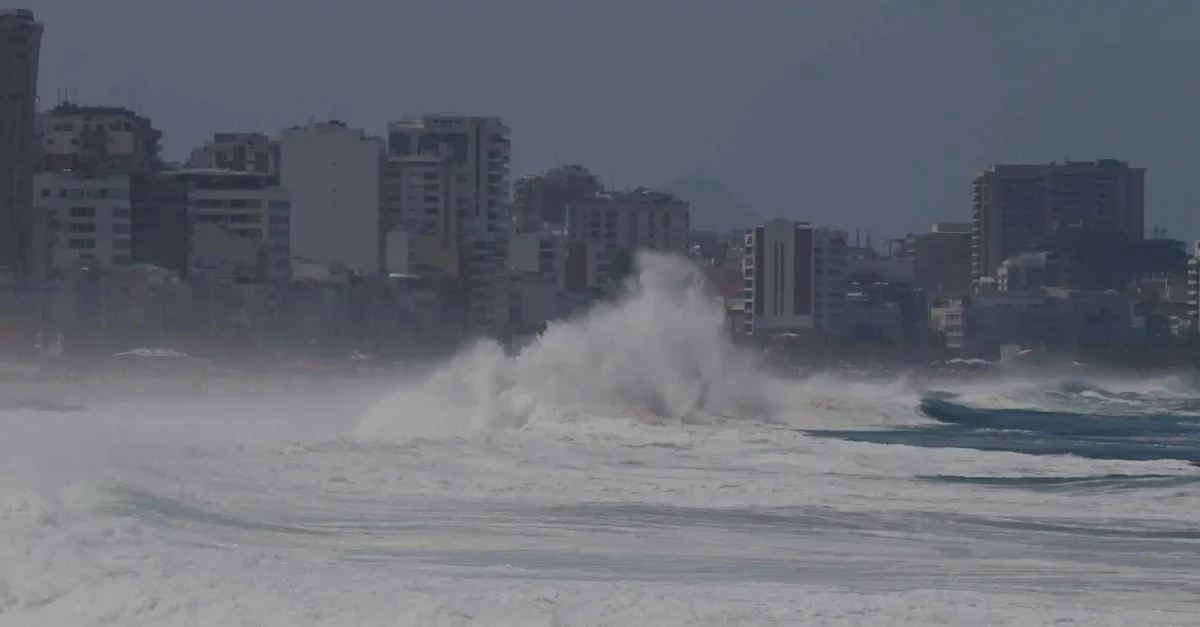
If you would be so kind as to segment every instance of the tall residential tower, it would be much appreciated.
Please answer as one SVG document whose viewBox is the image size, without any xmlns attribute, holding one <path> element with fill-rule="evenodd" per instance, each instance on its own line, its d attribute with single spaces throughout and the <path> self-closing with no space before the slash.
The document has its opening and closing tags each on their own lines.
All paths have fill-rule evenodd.
<svg viewBox="0 0 1200 627">
<path fill-rule="evenodd" d="M 500 332 L 505 324 L 506 311 L 505 272 L 510 174 L 510 129 L 499 117 L 425 115 L 388 124 L 388 157 L 398 163 L 413 162 L 396 170 L 398 177 L 431 177 L 420 184 L 428 187 L 429 194 L 404 192 L 388 213 L 407 219 L 422 214 L 452 218 L 453 227 L 440 227 L 442 233 L 455 233 L 458 260 L 457 273 L 465 288 L 468 325 L 481 332 Z M 446 181 L 438 171 L 446 159 L 453 171 L 453 181 Z M 454 193 L 449 199 L 454 215 L 447 215 L 442 194 Z M 421 203 L 424 208 L 418 211 L 408 207 L 409 203 Z M 393 187 L 402 188 L 403 181 L 395 181 Z"/>
<path fill-rule="evenodd" d="M 976 175 L 973 182 L 972 278 L 976 283 L 983 277 L 993 277 L 1001 262 L 1014 255 L 1032 249 L 1043 242 L 1057 230 L 1068 227 L 1092 231 L 1124 232 L 1141 240 L 1144 228 L 1144 169 L 1130 167 L 1127 163 L 1109 158 L 1095 161 L 1055 163 L 1043 165 L 996 165 Z"/>
<path fill-rule="evenodd" d="M 31 279 L 32 241 L 34 232 L 33 209 L 33 179 L 36 143 L 35 129 L 39 60 L 43 25 L 35 19 L 31 11 L 22 9 L 0 10 L 0 270 L 16 289 L 24 291 Z"/>
</svg>

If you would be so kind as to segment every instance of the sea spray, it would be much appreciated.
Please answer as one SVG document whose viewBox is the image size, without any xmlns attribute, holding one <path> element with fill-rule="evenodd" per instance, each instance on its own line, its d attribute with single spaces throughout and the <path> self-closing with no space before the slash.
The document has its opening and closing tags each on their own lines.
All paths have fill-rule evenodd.
<svg viewBox="0 0 1200 627">
<path fill-rule="evenodd" d="M 483 341 L 459 355 L 419 385 L 407 385 L 368 411 L 356 433 L 361 439 L 410 440 L 414 438 L 461 436 L 496 428 L 521 428 L 544 421 L 572 420 L 579 417 L 633 419 L 663 423 L 709 419 L 715 416 L 762 419 L 771 416 L 775 382 L 756 364 L 753 356 L 735 346 L 729 337 L 724 306 L 709 287 L 699 269 L 684 258 L 644 252 L 637 257 L 637 274 L 627 283 L 620 299 L 599 305 L 578 317 L 552 325 L 535 341 L 514 356 L 507 356 L 496 342 Z"/>
</svg>

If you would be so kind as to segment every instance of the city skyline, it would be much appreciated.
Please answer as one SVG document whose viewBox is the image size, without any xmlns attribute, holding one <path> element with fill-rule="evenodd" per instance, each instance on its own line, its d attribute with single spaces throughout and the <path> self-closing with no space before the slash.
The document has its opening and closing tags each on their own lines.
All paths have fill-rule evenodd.
<svg viewBox="0 0 1200 627">
<path fill-rule="evenodd" d="M 724 184 L 763 217 L 805 218 L 843 228 L 872 223 L 880 235 L 922 231 L 929 222 L 962 220 L 970 204 L 961 181 L 992 164 L 1118 158 L 1148 169 L 1147 226 L 1164 226 L 1176 238 L 1200 233 L 1200 187 L 1188 173 L 1189 113 L 1199 96 L 1184 78 L 1197 51 L 1183 28 L 1200 9 L 1185 5 L 1146 6 L 1101 0 L 1082 12 L 1057 2 L 991 7 L 930 3 L 897 7 L 881 2 L 745 9 L 665 3 L 637 11 L 621 3 L 564 9 L 517 2 L 500 7 L 475 7 L 476 21 L 450 6 L 365 6 L 318 15 L 317 6 L 280 13 L 260 2 L 239 3 L 236 22 L 220 25 L 231 41 L 250 42 L 284 14 L 295 28 L 272 31 L 274 51 L 264 56 L 237 53 L 239 45 L 213 46 L 209 35 L 226 6 L 219 1 L 200 14 L 128 0 L 100 9 L 54 0 L 27 2 L 49 24 L 41 93 L 44 105 L 71 88 L 82 102 L 141 106 L 167 133 L 167 157 L 180 160 L 215 131 L 276 131 L 310 119 L 336 118 L 375 133 L 396 119 L 425 111 L 495 115 L 505 118 L 521 141 L 513 159 L 513 177 L 565 163 L 587 164 L 610 187 L 665 187 L 677 179 L 698 172 Z M 462 24 L 462 50 L 408 65 L 399 77 L 387 61 L 421 48 L 428 37 L 420 28 L 391 39 L 378 30 L 397 21 L 392 11 L 404 11 L 404 21 Z M 193 24 L 190 29 L 148 28 L 144 45 L 183 52 L 153 56 L 93 39 L 135 16 L 143 24 Z M 327 20 L 330 33 L 358 33 L 339 48 L 304 46 L 296 35 L 318 19 Z M 589 35 L 565 27 L 584 18 L 600 32 L 621 32 L 622 46 L 601 45 Z M 659 38 L 681 14 L 689 17 L 689 33 L 664 50 Z M 491 65 L 474 63 L 483 50 L 503 51 Z M 870 186 L 860 182 L 863 171 L 872 171 Z"/>
</svg>

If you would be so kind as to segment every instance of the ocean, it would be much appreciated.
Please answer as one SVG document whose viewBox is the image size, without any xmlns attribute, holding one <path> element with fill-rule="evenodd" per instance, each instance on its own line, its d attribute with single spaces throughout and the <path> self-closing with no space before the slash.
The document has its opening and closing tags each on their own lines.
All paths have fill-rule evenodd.
<svg viewBox="0 0 1200 627">
<path fill-rule="evenodd" d="M 684 263 L 647 256 L 638 281 L 624 300 L 551 329 L 515 356 L 486 341 L 425 372 L 393 378 L 176 383 L 161 380 L 0 386 L 0 395 L 32 395 L 69 406 L 0 407 L 0 625 L 355 625 L 359 626 L 892 625 L 1200 625 L 1200 467 L 1200 385 L 1187 375 L 1147 378 L 1039 374 L 943 382 L 900 376 L 866 381 L 829 372 L 795 379 L 774 376 L 726 339 L 723 318 Z"/>
</svg>

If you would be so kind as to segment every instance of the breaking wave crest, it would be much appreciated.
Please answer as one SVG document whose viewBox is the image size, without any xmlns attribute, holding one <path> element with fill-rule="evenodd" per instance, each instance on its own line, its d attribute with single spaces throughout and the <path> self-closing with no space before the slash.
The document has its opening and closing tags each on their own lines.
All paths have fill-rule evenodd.
<svg viewBox="0 0 1200 627">
<path fill-rule="evenodd" d="M 598 306 L 581 317 L 552 325 L 535 342 L 511 357 L 494 341 L 482 341 L 435 372 L 426 382 L 405 386 L 367 412 L 356 433 L 360 439 L 388 441 L 461 436 L 497 428 L 524 428 L 540 423 L 605 417 L 659 423 L 706 421 L 736 417 L 771 418 L 775 383 L 755 362 L 754 358 L 731 343 L 724 308 L 696 267 L 683 258 L 645 252 L 637 258 L 638 272 L 617 301 Z"/>
</svg>

